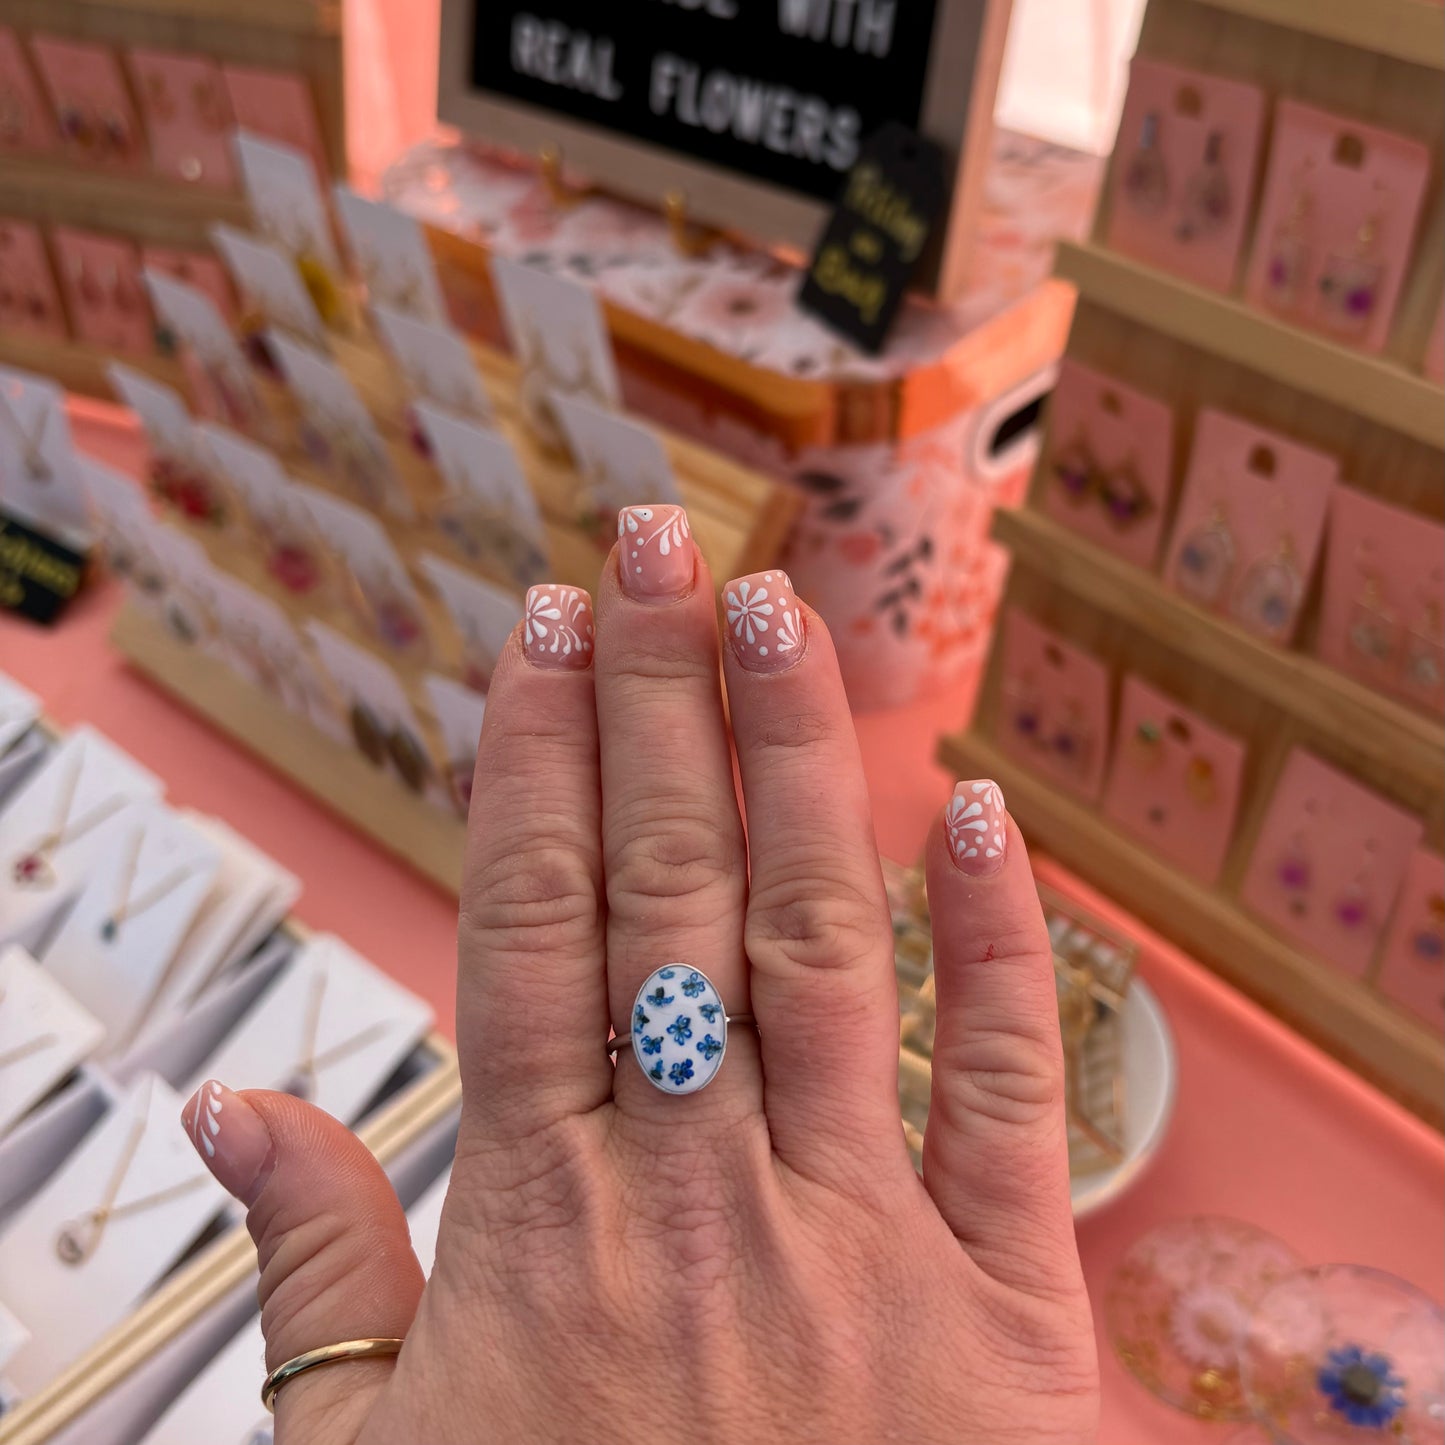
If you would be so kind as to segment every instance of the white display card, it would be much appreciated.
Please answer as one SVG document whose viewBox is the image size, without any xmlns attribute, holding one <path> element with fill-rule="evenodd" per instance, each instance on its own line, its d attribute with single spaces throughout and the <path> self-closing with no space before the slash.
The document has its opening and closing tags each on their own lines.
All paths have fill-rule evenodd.
<svg viewBox="0 0 1445 1445">
<path fill-rule="evenodd" d="M 620 386 L 602 310 L 594 294 L 580 283 L 503 258 L 492 257 L 491 272 L 512 350 L 522 369 L 519 396 L 529 419 L 547 439 L 552 439 L 549 400 L 553 393 L 583 397 L 604 408 L 620 406 Z"/>
<path fill-rule="evenodd" d="M 462 641 L 464 680 L 469 688 L 485 693 L 492 672 L 515 626 L 522 620 L 524 608 L 521 597 L 431 554 L 423 554 L 419 561 L 420 569 L 435 589 Z"/>
<path fill-rule="evenodd" d="M 215 584 L 219 573 L 202 544 L 192 536 L 166 524 L 156 524 L 148 538 L 153 559 L 164 584 L 159 600 L 161 619 L 176 638 L 189 645 L 199 645 L 209 652 L 215 650 L 216 632 Z"/>
<path fill-rule="evenodd" d="M 452 679 L 429 673 L 422 680 L 445 749 L 445 779 L 456 810 L 464 818 L 468 816 L 476 757 L 485 711 L 485 697 Z"/>
<path fill-rule="evenodd" d="M 445 325 L 448 315 L 431 253 L 420 225 L 413 217 L 388 205 L 363 198 L 341 183 L 334 187 L 336 207 L 348 246 L 367 289 L 369 303 L 436 325 Z"/>
<path fill-rule="evenodd" d="M 3 808 L 9 796 L 40 762 L 48 748 L 48 742 L 37 727 L 25 733 L 0 755 L 0 808 Z"/>
<path fill-rule="evenodd" d="M 0 951 L 0 1137 L 99 1047 L 106 1033 L 103 1025 L 76 1002 L 47 970 L 43 969 L 26 951 L 13 945 Z"/>
<path fill-rule="evenodd" d="M 76 550 L 84 551 L 91 539 L 89 517 L 64 402 L 64 390 L 50 380 L 23 371 L 0 367 L 0 505 L 22 522 Z"/>
<path fill-rule="evenodd" d="M 276 331 L 267 332 L 267 341 L 310 433 L 311 444 L 329 472 L 355 491 L 368 507 L 408 519 L 415 513 L 412 502 L 396 472 L 373 418 L 344 372 L 325 355 Z"/>
<path fill-rule="evenodd" d="M 188 466 L 202 466 L 194 424 L 186 403 L 175 389 L 119 362 L 111 362 L 107 367 L 108 380 L 121 402 L 136 413 L 152 452 L 177 459 Z"/>
<path fill-rule="evenodd" d="M 655 433 L 642 424 L 584 400 L 557 393 L 551 400 L 595 510 L 611 517 L 624 506 L 640 504 L 683 504 L 669 460 Z"/>
<path fill-rule="evenodd" d="M 465 339 L 446 326 L 422 321 L 380 305 L 372 307 L 372 316 L 385 345 L 415 400 L 425 400 L 477 423 L 489 426 L 494 420 L 493 408 Z"/>
<path fill-rule="evenodd" d="M 209 296 L 203 291 L 166 274 L 147 268 L 142 273 L 157 317 L 191 353 L 213 395 L 216 410 L 230 422 L 259 427 L 266 414 L 248 362 L 234 334 Z"/>
<path fill-rule="evenodd" d="M 72 907 L 42 955 L 47 969 L 81 1004 L 106 1023 L 105 1049 L 113 1051 L 124 1045 L 139 1026 L 181 941 L 213 885 L 221 864 L 219 849 L 192 826 L 158 802 L 142 802 L 129 807 L 106 833 L 106 849 L 96 857 Z"/>
<path fill-rule="evenodd" d="M 0 1278 L 3 1301 L 29 1331 L 32 1339 L 12 1359 L 6 1373 L 24 1394 L 33 1394 L 119 1323 L 225 1205 L 227 1196 L 201 1163 L 178 1121 L 184 1100 L 155 1075 L 143 1075 L 0 1233 Z"/>
<path fill-rule="evenodd" d="M 41 705 L 38 697 L 5 674 L 0 673 L 0 754 L 7 752 L 34 724 L 40 717 Z"/>
<path fill-rule="evenodd" d="M 314 169 L 305 152 L 240 130 L 235 137 L 235 146 L 253 218 L 260 232 L 281 246 L 297 261 L 308 259 L 322 264 L 334 272 L 339 272 L 339 262 L 322 194 L 317 185 Z"/>
<path fill-rule="evenodd" d="M 319 934 L 304 945 L 189 1086 L 192 1090 L 211 1077 L 224 1080 L 232 1089 L 271 1088 L 300 1094 L 347 1124 L 353 1124 L 387 1078 L 423 1038 L 432 1024 L 431 1008 L 334 937 Z"/>
<path fill-rule="evenodd" d="M 111 569 L 118 575 L 131 581 L 141 590 L 154 591 L 161 581 L 154 568 L 153 533 L 157 525 L 145 495 L 134 479 L 89 457 L 81 457 L 81 476 Z"/>
<path fill-rule="evenodd" d="M 326 343 L 326 328 L 290 254 L 278 245 L 223 224 L 211 227 L 212 241 L 225 262 L 238 291 L 249 308 L 258 313 L 265 323 L 295 334 L 315 346 L 324 347 Z"/>
<path fill-rule="evenodd" d="M 30 1338 L 29 1333 L 17 1318 L 7 1310 L 0 1306 L 0 1377 L 3 1377 L 5 1368 L 9 1361 Z M 0 1401 L 4 1401 L 4 1391 L 0 1388 Z"/>
<path fill-rule="evenodd" d="M 107 834 L 123 810 L 133 801 L 159 798 L 164 790 L 160 780 L 94 730 L 84 725 L 73 730 L 17 791 L 0 814 L 0 943 L 18 942 L 34 951 L 58 911 L 84 882 L 98 854 L 110 845 Z"/>
</svg>

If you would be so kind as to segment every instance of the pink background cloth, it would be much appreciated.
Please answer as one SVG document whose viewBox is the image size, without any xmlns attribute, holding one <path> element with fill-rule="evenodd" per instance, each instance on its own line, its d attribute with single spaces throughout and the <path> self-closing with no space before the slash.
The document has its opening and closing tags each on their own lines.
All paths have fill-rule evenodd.
<svg viewBox="0 0 1445 1445">
<path fill-rule="evenodd" d="M 1122 1253 L 1142 1232 L 1167 1219 L 1203 1214 L 1235 1215 L 1279 1234 L 1309 1262 L 1353 1261 L 1396 1272 L 1439 1299 L 1445 1270 L 1444 1141 L 1426 1127 L 1047 860 L 1036 859 L 1038 875 L 1141 940 L 1141 971 L 1166 1008 L 1178 1043 L 1180 1083 L 1173 1124 L 1153 1164 L 1127 1196 L 1079 1226 L 1080 1247 L 1100 1323 L 1105 1282 Z M 92 721 L 166 781 L 172 802 L 220 815 L 301 877 L 305 888 L 296 914 L 312 927 L 334 931 L 431 1002 L 448 1033 L 454 1017 L 455 901 L 404 868 L 139 677 L 106 644 L 121 589 L 103 583 L 82 597 L 51 633 L 0 615 L 0 667 L 40 694 L 49 714 L 62 725 Z M 971 676 L 948 694 L 912 708 L 862 717 L 857 724 L 875 804 L 880 848 L 901 862 L 915 859 L 952 782 L 931 760 L 938 735 L 962 726 L 977 679 Z M 1195 1423 L 1156 1402 L 1126 1375 L 1101 1337 L 1105 1445 L 1227 1442 L 1232 1427 Z M 137 467 L 140 439 L 98 408 L 82 407 L 76 420 L 79 444 L 116 466 Z"/>
</svg>

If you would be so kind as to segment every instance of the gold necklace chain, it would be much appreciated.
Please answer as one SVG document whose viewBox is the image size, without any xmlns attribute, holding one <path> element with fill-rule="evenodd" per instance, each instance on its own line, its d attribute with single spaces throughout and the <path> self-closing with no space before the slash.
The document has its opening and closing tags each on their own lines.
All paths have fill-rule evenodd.
<svg viewBox="0 0 1445 1445">
<path fill-rule="evenodd" d="M 42 445 L 49 423 L 52 407 L 49 401 L 42 399 L 38 415 L 39 421 L 33 435 L 26 430 L 11 400 L 0 386 L 0 417 L 15 436 L 21 448 L 25 470 L 33 481 L 44 482 L 51 480 L 53 473 L 43 454 Z"/>
<path fill-rule="evenodd" d="M 6 1053 L 0 1054 L 0 1070 L 25 1058 L 44 1051 L 58 1042 L 58 1035 L 52 1032 L 31 1039 Z"/>
<path fill-rule="evenodd" d="M 124 795 L 114 795 L 102 801 L 73 823 L 69 820 L 84 761 L 78 751 L 68 777 L 59 794 L 55 821 L 50 830 L 14 858 L 12 865 L 12 875 L 17 883 L 39 886 L 48 885 L 54 878 L 51 858 L 63 845 L 76 841 L 126 805 L 129 800 Z"/>
<path fill-rule="evenodd" d="M 123 924 L 153 907 L 198 871 L 200 865 L 190 864 L 177 867 L 136 899 L 131 897 L 145 836 L 142 828 L 131 850 L 122 885 L 118 891 L 119 901 L 101 924 L 101 937 L 106 942 L 114 942 Z"/>
</svg>

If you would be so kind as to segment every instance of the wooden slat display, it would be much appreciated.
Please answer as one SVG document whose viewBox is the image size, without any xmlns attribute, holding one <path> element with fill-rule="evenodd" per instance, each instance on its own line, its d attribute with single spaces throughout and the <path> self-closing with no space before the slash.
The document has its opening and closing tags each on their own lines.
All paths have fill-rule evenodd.
<svg viewBox="0 0 1445 1445">
<path fill-rule="evenodd" d="M 1241 904 L 1240 887 L 1284 763 L 1295 748 L 1305 748 L 1422 819 L 1427 846 L 1445 846 L 1445 724 L 1326 666 L 1312 654 L 1321 607 L 1317 585 L 1307 596 L 1296 647 L 1279 649 L 1167 589 L 1159 573 L 1129 564 L 1045 515 L 1048 463 L 1061 439 L 1046 440 L 1025 511 L 995 517 L 994 534 L 1014 555 L 1003 610 L 1015 609 L 1102 660 L 1113 678 L 1136 676 L 1248 743 L 1241 812 L 1218 887 L 1206 887 L 1014 758 L 1001 744 L 1006 714 L 999 652 L 990 661 L 971 730 L 941 742 L 940 759 L 959 776 L 997 778 L 1023 831 L 1075 870 L 1435 1124 L 1445 1123 L 1445 1041 L 1363 978 L 1353 977 L 1273 931 Z M 1441 205 L 1440 138 L 1445 129 L 1445 11 L 1422 0 L 1150 0 L 1141 32 L 1139 55 L 1260 84 L 1270 98 L 1295 98 L 1425 140 L 1436 159 L 1401 305 L 1384 355 L 1367 355 L 1112 251 L 1106 243 L 1110 197 L 1106 189 L 1090 244 L 1062 246 L 1057 270 L 1081 291 L 1066 356 L 1171 404 L 1175 417 L 1173 477 L 1183 476 L 1201 409 L 1219 409 L 1338 457 L 1343 481 L 1437 522 L 1445 519 L 1445 391 L 1419 371 L 1445 280 L 1445 212 Z"/>
</svg>

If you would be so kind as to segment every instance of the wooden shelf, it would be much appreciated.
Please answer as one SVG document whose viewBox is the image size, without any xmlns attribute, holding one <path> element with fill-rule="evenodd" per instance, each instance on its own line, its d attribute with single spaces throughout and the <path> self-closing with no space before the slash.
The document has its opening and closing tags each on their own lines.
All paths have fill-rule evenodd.
<svg viewBox="0 0 1445 1445">
<path fill-rule="evenodd" d="M 225 665 L 174 639 L 161 625 L 128 603 L 118 617 L 110 640 L 137 669 L 186 706 L 374 840 L 379 845 L 454 896 L 459 890 L 466 830 L 464 822 L 413 795 L 396 778 L 373 767 L 354 749 L 337 743 L 259 691 L 246 685 Z"/>
<path fill-rule="evenodd" d="M 991 777 L 1000 784 L 1013 815 L 1026 837 L 1203 961 L 1235 985 L 1396 1096 L 1438 1128 L 1445 1119 L 1445 1044 L 1367 985 L 1299 951 L 1248 915 L 1220 891 L 1181 874 L 1145 845 L 1122 834 L 1090 808 L 1013 761 L 976 734 L 943 738 L 939 760 L 958 777 Z"/>
<path fill-rule="evenodd" d="M 1210 6 L 1437 70 L 1445 68 L 1445 7 L 1437 0 L 1202 0 Z"/>
<path fill-rule="evenodd" d="M 115 403 L 115 393 L 108 380 L 107 366 L 117 361 L 182 391 L 184 387 L 183 371 L 178 361 L 156 355 L 123 355 L 82 342 L 41 339 L 11 331 L 0 333 L 0 364 L 40 373 L 58 382 L 68 391 Z"/>
<path fill-rule="evenodd" d="M 1064 242 L 1059 246 L 1057 274 L 1079 286 L 1081 297 L 1171 337 L 1372 420 L 1433 447 L 1445 449 L 1445 388 L 1389 360 L 1359 352 L 1275 319 L 1234 298 L 1209 291 L 1118 254 L 1101 245 Z"/>
<path fill-rule="evenodd" d="M 1105 552 L 1037 511 L 1022 509 L 996 512 L 992 535 L 1012 553 L 1016 564 L 1048 576 L 1052 584 L 1127 622 L 1130 626 L 1315 728 L 1351 738 L 1353 746 L 1434 790 L 1439 788 L 1445 749 L 1445 725 L 1367 687 L 1303 653 L 1278 648 L 1200 608 L 1165 587 L 1159 577 Z"/>
</svg>

